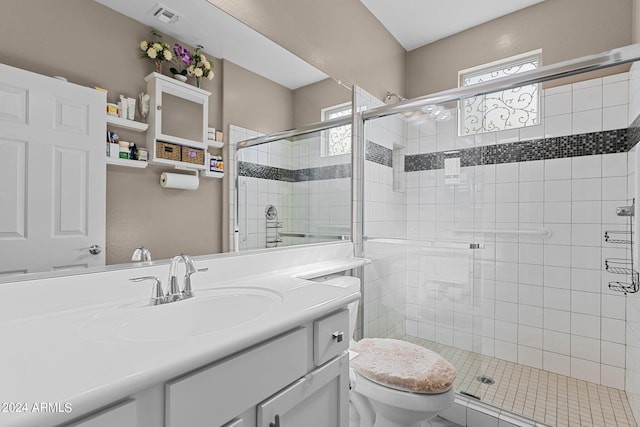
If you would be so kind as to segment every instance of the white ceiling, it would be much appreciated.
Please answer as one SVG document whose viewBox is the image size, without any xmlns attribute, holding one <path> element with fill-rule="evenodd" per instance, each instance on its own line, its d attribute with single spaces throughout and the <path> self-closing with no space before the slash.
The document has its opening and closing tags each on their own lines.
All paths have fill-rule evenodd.
<svg viewBox="0 0 640 427">
<path fill-rule="evenodd" d="M 157 0 L 94 0 L 161 32 L 193 46 L 200 45 L 204 46 L 203 50 L 217 58 L 225 59 L 290 89 L 294 89 L 326 79 L 327 75 L 211 4 L 205 0 L 160 0 L 160 3 L 181 15 L 176 23 L 166 24 L 148 14 L 158 2 Z"/>
<path fill-rule="evenodd" d="M 99 3 L 161 32 L 193 46 L 203 45 L 205 52 L 221 59 L 226 59 L 240 66 L 290 89 L 294 89 L 323 80 L 329 76 L 205 0 L 94 0 Z M 545 0 L 396 0 L 360 0 L 406 49 L 410 50 Z M 173 24 L 162 23 L 148 13 L 159 3 L 180 14 L 180 18 Z"/>
<path fill-rule="evenodd" d="M 360 0 L 388 30 L 407 51 L 411 50 L 465 30 L 540 2 L 545 0 L 398 0 L 394 1 L 386 0 Z"/>
</svg>

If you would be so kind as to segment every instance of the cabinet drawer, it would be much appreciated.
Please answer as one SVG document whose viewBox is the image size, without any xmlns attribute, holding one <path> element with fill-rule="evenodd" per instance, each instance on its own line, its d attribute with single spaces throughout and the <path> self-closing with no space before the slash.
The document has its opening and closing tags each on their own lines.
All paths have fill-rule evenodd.
<svg viewBox="0 0 640 427">
<path fill-rule="evenodd" d="M 166 427 L 205 426 L 222 425 L 244 411 L 302 376 L 306 373 L 307 347 L 307 329 L 301 328 L 261 345 L 169 383 L 166 386 Z"/>
<path fill-rule="evenodd" d="M 349 311 L 345 309 L 319 320 L 314 321 L 314 362 L 316 366 L 322 365 L 329 360 L 348 349 L 350 337 L 348 337 L 349 331 Z"/>
<path fill-rule="evenodd" d="M 130 400 L 114 406 L 76 422 L 66 425 L 66 427 L 111 427 L 115 426 L 122 427 L 135 427 L 138 425 L 137 418 L 137 406 L 135 400 Z"/>
<path fill-rule="evenodd" d="M 257 409 L 257 427 L 285 426 L 306 427 L 347 427 L 349 423 L 349 415 L 348 356 L 343 354 L 311 372 L 290 386 L 260 404 Z"/>
</svg>

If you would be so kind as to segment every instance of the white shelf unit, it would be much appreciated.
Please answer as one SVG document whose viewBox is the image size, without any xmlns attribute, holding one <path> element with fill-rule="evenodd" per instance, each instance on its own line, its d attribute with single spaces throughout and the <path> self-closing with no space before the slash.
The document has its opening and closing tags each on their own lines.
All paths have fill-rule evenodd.
<svg viewBox="0 0 640 427">
<path fill-rule="evenodd" d="M 106 160 L 107 165 L 114 165 L 127 167 L 140 168 L 145 168 L 149 165 L 147 161 L 141 161 L 128 159 L 124 159 L 111 157 L 107 157 Z"/>
<path fill-rule="evenodd" d="M 204 171 L 201 171 L 201 176 L 211 178 L 215 178 L 222 179 L 224 176 L 224 172 L 219 172 L 206 170 L 202 170 Z"/>
<path fill-rule="evenodd" d="M 146 76 L 147 90 L 150 96 L 150 107 L 148 119 L 149 123 L 149 132 L 147 132 L 147 148 L 149 152 L 149 160 L 154 163 L 177 166 L 191 169 L 202 170 L 206 168 L 205 164 L 201 165 L 159 158 L 156 152 L 156 141 L 159 141 L 206 150 L 208 114 L 208 98 L 212 93 L 155 72 Z M 163 133 L 162 128 L 162 114 L 170 114 L 162 109 L 164 94 L 172 95 L 197 104 L 201 107 L 203 126 L 201 140 L 196 140 L 187 139 Z"/>
<path fill-rule="evenodd" d="M 211 148 L 223 148 L 224 144 L 224 142 L 220 141 L 215 141 L 207 140 L 207 146 Z"/>
<path fill-rule="evenodd" d="M 148 128 L 148 124 L 113 116 L 107 114 L 106 116 L 107 128 L 117 128 L 142 133 L 146 132 Z M 137 168 L 145 168 L 148 166 L 148 162 L 110 157 L 106 157 L 106 165 L 113 165 Z"/>
<path fill-rule="evenodd" d="M 106 115 L 107 119 L 106 120 L 109 127 L 114 127 L 133 131 L 140 132 L 146 132 L 149 126 L 148 124 L 132 120 L 124 119 L 116 116 Z"/>
</svg>

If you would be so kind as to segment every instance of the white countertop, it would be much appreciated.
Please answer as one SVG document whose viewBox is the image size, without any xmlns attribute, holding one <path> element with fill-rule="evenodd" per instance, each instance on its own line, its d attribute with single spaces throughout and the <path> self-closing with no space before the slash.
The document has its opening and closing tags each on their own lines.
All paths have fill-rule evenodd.
<svg viewBox="0 0 640 427">
<path fill-rule="evenodd" d="M 195 275 L 193 279 L 196 296 L 205 290 L 225 286 L 262 287 L 281 293 L 282 301 L 278 306 L 255 320 L 230 329 L 225 329 L 191 338 L 156 342 L 127 342 L 98 336 L 90 337 L 80 333 L 80 327 L 92 316 L 105 311 L 117 304 L 143 303 L 150 284 L 143 285 L 145 292 L 138 292 L 129 299 L 122 299 L 8 320 L 0 320 L 0 331 L 2 335 L 2 350 L 0 354 L 0 403 L 5 407 L 0 409 L 0 427 L 31 427 L 55 425 L 75 418 L 108 403 L 125 397 L 247 348 L 346 305 L 358 298 L 359 294 L 340 288 L 297 278 L 306 267 L 300 265 L 274 273 L 252 275 L 234 280 L 204 283 Z M 309 265 L 309 269 L 319 273 L 336 271 L 335 263 L 322 260 L 322 268 L 320 263 Z M 33 406 L 42 403 L 59 404 L 61 412 L 33 412 Z M 27 411 L 23 413 L 9 411 L 6 403 L 26 405 Z M 345 261 L 349 265 L 362 265 L 362 261 Z M 64 412 L 65 404 L 70 405 L 72 412 Z"/>
</svg>

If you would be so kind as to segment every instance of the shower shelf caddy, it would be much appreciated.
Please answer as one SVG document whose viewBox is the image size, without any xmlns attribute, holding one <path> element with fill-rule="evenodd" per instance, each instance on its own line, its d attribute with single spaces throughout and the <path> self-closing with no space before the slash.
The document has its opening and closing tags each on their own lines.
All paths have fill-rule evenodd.
<svg viewBox="0 0 640 427">
<path fill-rule="evenodd" d="M 282 243 L 282 239 L 279 234 L 279 230 L 283 228 L 283 223 L 278 220 L 278 215 L 276 207 L 272 205 L 268 205 L 265 209 L 266 244 L 266 248 L 272 248 L 277 247 L 279 243 Z"/>
<path fill-rule="evenodd" d="M 616 211 L 617 215 L 628 218 L 628 229 L 624 230 L 607 230 L 604 234 L 604 239 L 606 243 L 628 246 L 630 258 L 606 258 L 604 262 L 606 271 L 613 274 L 628 276 L 619 281 L 610 281 L 608 285 L 610 289 L 625 294 L 638 292 L 640 288 L 639 274 L 636 270 L 634 264 L 634 257 L 633 222 L 635 210 L 635 198 L 631 206 L 618 207 Z"/>
</svg>

